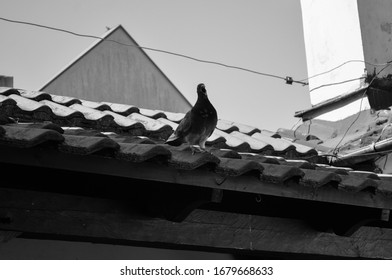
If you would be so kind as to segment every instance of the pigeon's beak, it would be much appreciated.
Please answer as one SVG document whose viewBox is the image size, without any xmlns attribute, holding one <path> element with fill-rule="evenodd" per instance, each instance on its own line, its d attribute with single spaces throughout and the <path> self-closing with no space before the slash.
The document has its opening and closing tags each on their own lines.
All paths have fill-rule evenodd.
<svg viewBox="0 0 392 280">
<path fill-rule="evenodd" d="M 199 84 L 197 90 L 199 95 L 200 94 L 204 96 L 207 96 L 207 92 L 204 84 Z"/>
<path fill-rule="evenodd" d="M 207 91 L 206 92 L 206 88 L 204 84 L 202 84 L 201 86 L 201 90 L 205 95 Z"/>
</svg>

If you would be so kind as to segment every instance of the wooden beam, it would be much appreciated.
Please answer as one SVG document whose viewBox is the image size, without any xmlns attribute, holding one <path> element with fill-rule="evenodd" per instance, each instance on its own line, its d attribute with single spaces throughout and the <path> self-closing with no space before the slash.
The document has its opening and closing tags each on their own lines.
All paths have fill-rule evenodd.
<svg viewBox="0 0 392 280">
<path fill-rule="evenodd" d="M 335 97 L 322 102 L 311 107 L 312 108 L 296 112 L 294 116 L 302 118 L 303 122 L 317 117 L 321 115 L 342 107 L 351 103 L 357 100 L 367 96 L 364 95 L 368 87 L 364 87 L 353 92 Z"/>
<path fill-rule="evenodd" d="M 313 188 L 299 184 L 295 182 L 279 183 L 272 183 L 260 180 L 260 178 L 251 174 L 247 174 L 239 176 L 226 176 L 225 178 L 205 168 L 200 168 L 193 170 L 184 170 L 152 162 L 134 163 L 103 156 L 93 155 L 83 156 L 60 152 L 54 149 L 39 147 L 26 149 L 0 146 L 0 162 L 7 163 L 75 171 L 96 174 L 100 174 L 145 180 L 155 182 L 164 182 L 168 183 L 235 191 L 284 197 L 342 204 L 384 209 L 392 209 L 392 198 L 381 194 L 375 194 L 363 191 L 357 192 L 347 192 L 339 190 L 332 186 L 325 186 L 318 188 Z"/>
<path fill-rule="evenodd" d="M 51 237 L 56 239 L 73 240 L 118 244 L 146 245 L 158 247 L 169 247 L 215 251 L 225 251 L 233 253 L 242 253 L 263 254 L 267 252 L 301 254 L 307 254 L 339 257 L 392 258 L 392 229 L 381 228 L 362 227 L 350 237 L 341 237 L 331 233 L 325 233 L 316 231 L 303 221 L 290 219 L 241 214 L 204 210 L 194 210 L 182 223 L 147 217 L 128 210 L 124 202 L 80 196 L 7 189 L 0 189 L 0 207 L 11 219 L 11 223 L 0 223 L 0 230 L 15 231 L 41 238 Z"/>
<path fill-rule="evenodd" d="M 1 243 L 7 242 L 21 235 L 22 234 L 21 232 L 9 231 L 4 231 L 0 230 L 0 243 Z"/>
</svg>

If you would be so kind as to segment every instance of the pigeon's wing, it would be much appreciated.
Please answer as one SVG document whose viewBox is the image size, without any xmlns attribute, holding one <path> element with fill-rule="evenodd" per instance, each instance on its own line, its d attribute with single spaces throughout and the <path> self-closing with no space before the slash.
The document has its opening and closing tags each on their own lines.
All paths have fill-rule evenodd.
<svg viewBox="0 0 392 280">
<path fill-rule="evenodd" d="M 176 136 L 179 137 L 183 137 L 187 135 L 190 130 L 192 123 L 192 111 L 188 111 L 184 118 L 182 119 L 175 132 Z"/>
<path fill-rule="evenodd" d="M 182 141 L 181 139 L 185 136 L 186 136 L 189 131 L 190 130 L 192 121 L 191 120 L 191 111 L 189 111 L 184 117 L 181 121 L 176 130 L 166 141 L 166 143 L 172 142 L 180 140 L 180 142 Z"/>
</svg>

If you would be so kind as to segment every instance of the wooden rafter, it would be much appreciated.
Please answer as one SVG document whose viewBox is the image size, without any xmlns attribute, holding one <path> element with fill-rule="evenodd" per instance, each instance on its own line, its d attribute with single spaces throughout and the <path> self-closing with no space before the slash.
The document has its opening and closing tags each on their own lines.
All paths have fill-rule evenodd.
<svg viewBox="0 0 392 280">
<path fill-rule="evenodd" d="M 368 227 L 362 227 L 350 237 L 343 237 L 330 233 L 318 232 L 303 221 L 291 219 L 232 213 L 207 210 L 194 210 L 183 222 L 173 222 L 162 219 L 149 217 L 130 211 L 123 202 L 113 200 L 80 196 L 9 189 L 0 189 L 0 207 L 10 220 L 6 223 L 0 223 L 0 231 L 22 232 L 25 236 L 29 236 L 117 244 L 145 245 L 159 247 L 171 247 L 191 249 L 218 251 L 222 250 L 233 253 L 245 253 L 262 254 L 266 252 L 320 255 L 336 257 L 392 258 L 392 230 Z"/>
<path fill-rule="evenodd" d="M 53 149 L 45 149 L 44 153 L 39 147 L 26 149 L 13 148 L 9 147 L 0 147 L 0 152 L 2 155 L 0 162 L 7 163 L 74 171 L 115 176 L 127 178 L 146 180 L 153 182 L 161 182 L 208 188 L 243 192 L 301 199 L 350 205 L 384 209 L 392 209 L 392 198 L 387 196 L 364 191 L 356 192 L 345 191 L 339 190 L 335 187 L 312 188 L 293 181 L 289 182 L 275 182 L 261 181 L 258 177 L 253 174 L 247 174 L 239 176 L 222 176 L 210 171 L 206 168 L 190 170 L 177 169 L 172 167 L 152 162 L 134 163 L 107 157 L 91 155 L 87 156 L 76 155 L 60 152 Z M 277 170 L 284 172 L 284 167 Z"/>
</svg>

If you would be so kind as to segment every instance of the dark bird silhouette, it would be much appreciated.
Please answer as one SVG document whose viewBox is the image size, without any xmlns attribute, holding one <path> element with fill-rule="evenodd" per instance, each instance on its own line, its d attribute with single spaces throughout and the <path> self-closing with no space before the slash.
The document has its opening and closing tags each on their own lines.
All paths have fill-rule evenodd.
<svg viewBox="0 0 392 280">
<path fill-rule="evenodd" d="M 166 143 L 173 145 L 178 145 L 182 143 L 189 143 L 193 155 L 197 149 L 199 152 L 206 151 L 205 146 L 206 141 L 211 135 L 216 127 L 218 118 L 216 110 L 208 99 L 207 92 L 204 84 L 200 83 L 197 87 L 198 98 L 195 104 L 191 110 L 187 112 L 185 116 L 181 121 L 174 133 L 167 139 Z M 198 149 L 193 145 L 197 145 L 201 148 Z"/>
</svg>

